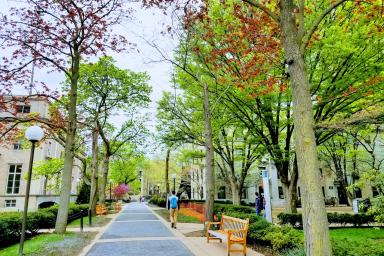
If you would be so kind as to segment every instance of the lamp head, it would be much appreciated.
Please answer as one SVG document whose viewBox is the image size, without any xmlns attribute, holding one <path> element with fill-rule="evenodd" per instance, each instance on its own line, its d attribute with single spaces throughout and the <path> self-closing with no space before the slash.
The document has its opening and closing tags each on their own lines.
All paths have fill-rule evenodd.
<svg viewBox="0 0 384 256">
<path fill-rule="evenodd" d="M 32 126 L 26 129 L 25 135 L 26 139 L 27 139 L 32 142 L 36 142 L 40 141 L 43 137 L 44 136 L 44 132 L 43 129 L 38 126 Z"/>
<path fill-rule="evenodd" d="M 173 179 L 176 179 L 176 173 L 173 173 L 172 176 Z"/>
</svg>

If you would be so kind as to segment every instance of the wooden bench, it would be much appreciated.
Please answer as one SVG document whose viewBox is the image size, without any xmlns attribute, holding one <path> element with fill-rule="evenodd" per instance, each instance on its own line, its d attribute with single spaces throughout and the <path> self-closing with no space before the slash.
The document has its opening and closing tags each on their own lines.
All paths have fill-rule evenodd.
<svg viewBox="0 0 384 256">
<path fill-rule="evenodd" d="M 230 255 L 230 252 L 241 252 L 246 256 L 246 240 L 249 224 L 249 219 L 245 220 L 228 216 L 222 215 L 221 222 L 207 222 L 207 242 L 209 243 L 210 240 L 218 240 L 227 242 L 227 252 L 228 256 Z M 236 249 L 232 249 L 232 245 L 239 244 L 243 246 L 242 250 Z M 220 225 L 218 230 L 212 230 L 210 229 L 212 225 Z"/>
<path fill-rule="evenodd" d="M 97 204 L 96 207 L 96 215 L 105 215 L 109 212 L 108 211 L 107 207 L 103 204 Z"/>
</svg>

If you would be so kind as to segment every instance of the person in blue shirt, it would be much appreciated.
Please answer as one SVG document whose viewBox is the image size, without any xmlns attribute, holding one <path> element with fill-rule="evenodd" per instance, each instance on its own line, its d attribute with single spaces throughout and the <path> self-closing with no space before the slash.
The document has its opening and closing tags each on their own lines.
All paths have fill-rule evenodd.
<svg viewBox="0 0 384 256">
<path fill-rule="evenodd" d="M 176 229 L 177 217 L 178 210 L 180 209 L 180 205 L 178 197 L 176 196 L 176 192 L 174 191 L 172 191 L 172 195 L 169 197 L 168 202 L 168 208 L 170 211 L 170 215 L 171 227 Z"/>
</svg>

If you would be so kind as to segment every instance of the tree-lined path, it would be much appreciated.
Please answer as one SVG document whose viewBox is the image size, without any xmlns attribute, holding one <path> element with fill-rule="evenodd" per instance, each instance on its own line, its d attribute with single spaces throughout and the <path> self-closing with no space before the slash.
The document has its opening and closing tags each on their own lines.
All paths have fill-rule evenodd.
<svg viewBox="0 0 384 256">
<path fill-rule="evenodd" d="M 123 211 L 119 214 L 95 242 L 88 251 L 84 252 L 83 255 L 90 256 L 103 256 L 107 255 L 112 256 L 130 255 L 151 256 L 163 255 L 185 256 L 194 255 L 172 231 L 161 222 L 148 208 L 145 204 L 135 203 L 130 203 L 124 207 Z"/>
</svg>

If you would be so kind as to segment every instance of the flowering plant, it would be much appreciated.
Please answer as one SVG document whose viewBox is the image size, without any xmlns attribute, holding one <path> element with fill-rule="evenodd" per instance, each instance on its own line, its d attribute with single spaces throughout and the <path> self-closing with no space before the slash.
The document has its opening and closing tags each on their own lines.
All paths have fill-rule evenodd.
<svg viewBox="0 0 384 256">
<path fill-rule="evenodd" d="M 113 191 L 116 197 L 118 198 L 122 198 L 130 189 L 130 187 L 128 185 L 124 184 L 120 184 L 114 188 Z"/>
</svg>

